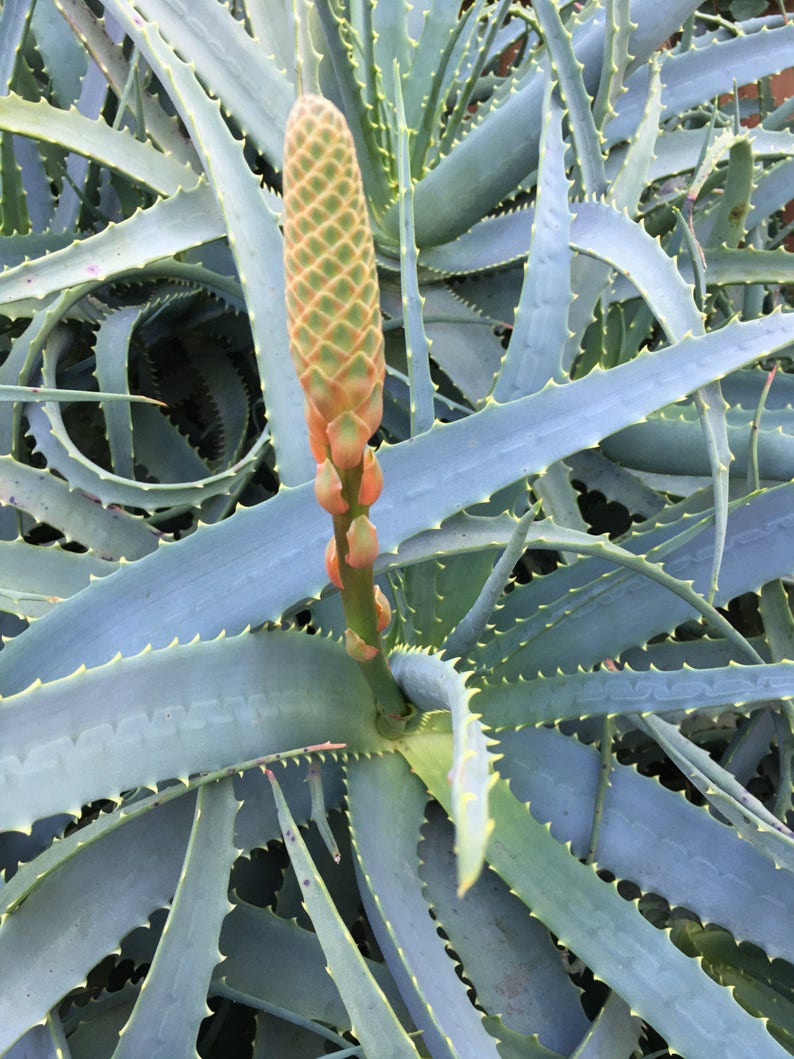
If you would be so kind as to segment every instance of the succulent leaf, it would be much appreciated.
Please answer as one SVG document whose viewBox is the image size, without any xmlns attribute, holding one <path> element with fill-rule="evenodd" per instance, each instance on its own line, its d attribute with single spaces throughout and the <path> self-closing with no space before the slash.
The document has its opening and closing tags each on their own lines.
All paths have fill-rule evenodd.
<svg viewBox="0 0 794 1059">
<path fill-rule="evenodd" d="M 346 984 L 346 1001 L 351 1018 L 352 1030 L 371 1054 L 384 1047 L 396 1059 L 418 1056 L 417 1049 L 392 1010 L 330 899 L 324 882 L 311 858 L 273 773 L 268 773 L 273 789 L 280 823 L 289 855 L 300 878 L 303 898 L 326 957 L 331 974 Z M 352 980 L 357 984 L 350 990 Z"/>
<path fill-rule="evenodd" d="M 683 957 L 664 934 L 640 916 L 634 904 L 624 901 L 615 888 L 601 881 L 593 868 L 578 862 L 509 792 L 503 780 L 495 785 L 492 792 L 497 828 L 506 838 L 489 844 L 488 856 L 493 867 L 528 905 L 543 918 L 558 937 L 584 959 L 593 939 L 598 937 L 602 955 L 601 966 L 607 981 L 637 1011 L 665 1033 L 674 1049 L 695 1054 L 712 1049 L 716 1034 L 724 1054 L 741 1059 L 751 1038 L 760 1054 L 771 1057 L 786 1054 L 768 1034 L 763 1021 L 749 1021 L 728 992 L 704 977 L 698 963 Z M 437 735 L 409 745 L 408 759 L 445 809 L 450 801 L 441 746 L 448 743 L 448 737 Z M 684 1023 L 671 1014 L 680 1003 L 699 1016 Z M 553 908 L 561 910 L 560 893 L 565 893 L 566 915 L 556 924 Z M 656 983 L 652 992 L 640 984 L 648 976 Z M 605 946 L 602 931 L 613 941 Z M 542 862 L 542 873 L 532 868 Z"/>
</svg>

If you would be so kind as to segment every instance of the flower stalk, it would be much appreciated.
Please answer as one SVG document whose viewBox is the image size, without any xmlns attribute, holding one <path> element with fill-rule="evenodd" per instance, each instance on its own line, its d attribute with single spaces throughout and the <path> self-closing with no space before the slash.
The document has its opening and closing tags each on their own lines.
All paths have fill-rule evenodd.
<svg viewBox="0 0 794 1059">
<path fill-rule="evenodd" d="M 367 443 L 380 425 L 385 364 L 374 251 L 364 193 L 352 138 L 341 111 L 323 97 L 307 94 L 296 101 L 287 124 L 284 157 L 284 232 L 287 317 L 293 363 L 304 393 L 304 407 L 311 449 L 317 463 L 315 491 L 318 502 L 333 518 L 333 534 L 325 554 L 329 579 L 340 589 L 347 625 L 345 640 L 348 653 L 358 662 L 379 703 L 379 726 L 386 733 L 399 735 L 412 715 L 390 671 L 380 638 L 391 617 L 388 602 L 374 583 L 373 563 L 378 554 L 377 530 L 368 515 L 382 488 L 382 475 L 376 455 Z"/>
</svg>

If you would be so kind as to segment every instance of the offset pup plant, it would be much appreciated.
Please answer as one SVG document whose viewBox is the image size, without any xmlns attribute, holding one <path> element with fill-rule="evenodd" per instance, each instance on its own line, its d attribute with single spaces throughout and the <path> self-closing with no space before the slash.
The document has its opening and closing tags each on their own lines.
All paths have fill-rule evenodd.
<svg viewBox="0 0 794 1059">
<path fill-rule="evenodd" d="M 794 26 L 779 15 L 735 23 L 694 0 L 617 0 L 578 4 L 344 2 L 220 3 L 215 0 L 5 0 L 0 11 L 0 263 L 0 584 L 5 640 L 0 656 L 0 1056 L 193 1056 L 670 1056 L 774 1059 L 794 1052 L 792 908 L 793 488 L 790 261 L 784 212 L 792 184 L 791 105 L 774 106 L 768 84 L 792 50 Z M 757 101 L 734 99 L 734 84 L 758 83 Z M 622 521 L 602 534 L 605 500 Z"/>
</svg>

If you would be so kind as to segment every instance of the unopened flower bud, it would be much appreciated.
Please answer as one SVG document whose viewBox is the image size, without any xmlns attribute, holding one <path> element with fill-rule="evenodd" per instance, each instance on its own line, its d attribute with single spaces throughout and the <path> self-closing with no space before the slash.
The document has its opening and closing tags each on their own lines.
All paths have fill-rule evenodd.
<svg viewBox="0 0 794 1059">
<path fill-rule="evenodd" d="M 326 459 L 317 465 L 314 487 L 317 500 L 326 511 L 333 515 L 343 514 L 350 509 L 342 494 L 342 483 L 338 471 L 330 459 Z"/>
<path fill-rule="evenodd" d="M 332 535 L 326 548 L 325 555 L 325 559 L 326 571 L 331 582 L 339 589 L 343 589 L 343 585 L 339 570 L 338 557 L 335 539 Z"/>
<path fill-rule="evenodd" d="M 358 515 L 351 523 L 346 535 L 348 544 L 348 551 L 346 560 L 349 566 L 356 568 L 363 568 L 371 565 L 379 554 L 379 546 L 375 527 L 366 515 Z"/>
<path fill-rule="evenodd" d="M 381 469 L 375 454 L 371 448 L 367 447 L 364 453 L 362 478 L 357 499 L 359 504 L 368 506 L 374 503 L 380 495 L 383 483 L 383 477 Z"/>
<path fill-rule="evenodd" d="M 318 463 L 322 463 L 327 456 L 329 445 L 325 423 L 307 399 L 304 399 L 304 406 L 305 419 L 308 427 L 309 443 L 312 454 Z"/>
<path fill-rule="evenodd" d="M 358 465 L 361 460 L 370 435 L 370 430 L 366 422 L 357 416 L 354 412 L 344 411 L 327 425 L 327 434 L 329 442 L 332 460 L 341 469 L 350 469 Z"/>
<path fill-rule="evenodd" d="M 382 632 L 388 625 L 391 619 L 391 608 L 388 600 L 379 587 L 375 585 L 374 591 L 377 619 L 377 626 L 378 632 Z"/>
</svg>

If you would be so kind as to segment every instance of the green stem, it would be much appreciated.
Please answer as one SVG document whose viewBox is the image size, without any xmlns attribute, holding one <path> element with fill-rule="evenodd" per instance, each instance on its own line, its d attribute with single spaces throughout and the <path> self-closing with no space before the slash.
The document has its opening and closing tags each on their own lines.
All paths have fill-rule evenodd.
<svg viewBox="0 0 794 1059">
<path fill-rule="evenodd" d="M 343 583 L 342 600 L 347 625 L 367 644 L 376 648 L 377 652 L 372 659 L 358 663 L 365 678 L 376 697 L 378 708 L 378 727 L 382 734 L 395 738 L 403 734 L 408 721 L 415 715 L 415 709 L 406 702 L 390 670 L 379 632 L 372 565 L 358 568 L 349 566 L 346 560 L 348 552 L 347 532 L 352 521 L 360 515 L 368 515 L 369 508 L 357 502 L 362 474 L 362 463 L 353 469 L 340 472 L 343 494 L 349 509 L 344 514 L 332 516 L 340 577 Z"/>
</svg>

